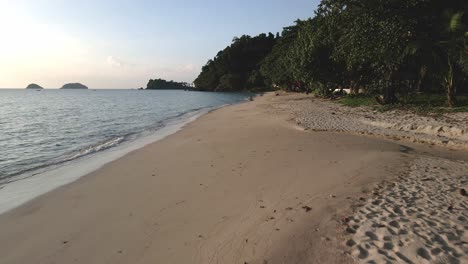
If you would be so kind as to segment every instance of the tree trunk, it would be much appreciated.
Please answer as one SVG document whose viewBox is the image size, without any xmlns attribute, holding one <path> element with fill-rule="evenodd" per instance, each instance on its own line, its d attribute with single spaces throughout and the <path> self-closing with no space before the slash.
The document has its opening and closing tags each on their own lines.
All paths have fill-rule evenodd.
<svg viewBox="0 0 468 264">
<path fill-rule="evenodd" d="M 452 85 L 447 87 L 447 98 L 448 106 L 451 107 L 455 107 L 456 105 L 456 91 L 454 86 Z"/>
<path fill-rule="evenodd" d="M 447 96 L 447 103 L 449 107 L 454 107 L 456 104 L 456 89 L 454 83 L 454 76 L 453 67 L 449 60 L 449 70 L 447 74 L 446 80 Z"/>
<path fill-rule="evenodd" d="M 395 93 L 396 89 L 395 88 L 395 80 L 397 80 L 398 70 L 396 67 L 392 67 L 388 75 L 387 76 L 386 85 L 385 83 L 383 98 L 382 103 L 385 104 L 393 104 L 397 102 L 398 100 Z"/>
<path fill-rule="evenodd" d="M 416 87 L 416 91 L 419 92 L 424 92 L 424 83 L 427 72 L 427 66 L 423 65 L 420 69 L 419 74 L 419 78 Z"/>
<path fill-rule="evenodd" d="M 395 86 L 393 82 L 389 82 L 385 88 L 384 90 L 384 94 L 383 98 L 384 104 L 393 104 L 397 102 L 398 101 L 396 96 L 395 93 Z"/>
</svg>

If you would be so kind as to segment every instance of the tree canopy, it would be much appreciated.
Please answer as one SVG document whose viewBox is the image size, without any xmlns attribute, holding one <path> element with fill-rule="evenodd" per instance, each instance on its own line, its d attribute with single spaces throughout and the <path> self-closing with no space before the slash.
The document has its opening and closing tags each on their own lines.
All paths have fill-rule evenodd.
<svg viewBox="0 0 468 264">
<path fill-rule="evenodd" d="M 348 88 L 355 93 L 359 91 L 379 95 L 379 101 L 384 104 L 397 102 L 401 96 L 413 93 L 446 92 L 448 106 L 456 105 L 456 95 L 468 91 L 468 0 L 322 0 L 313 18 L 305 20 L 297 20 L 293 25 L 285 27 L 281 35 L 264 34 L 254 37 L 244 36 L 234 39 L 231 45 L 219 52 L 215 58 L 208 61 L 195 81 L 196 89 L 207 91 L 232 91 L 279 88 L 297 91 L 313 91 L 326 97 L 335 89 Z"/>
<path fill-rule="evenodd" d="M 193 88 L 187 83 L 183 82 L 168 81 L 158 78 L 160 79 L 150 79 L 147 85 L 146 89 L 151 90 L 185 90 Z"/>
<path fill-rule="evenodd" d="M 208 61 L 194 82 L 197 90 L 208 91 L 235 91 L 259 88 L 266 88 L 264 77 L 260 72 L 260 63 L 271 51 L 279 37 L 275 37 L 272 33 L 267 34 L 263 34 L 253 37 L 246 35 L 234 38 L 231 45 L 218 53 L 214 59 Z"/>
</svg>

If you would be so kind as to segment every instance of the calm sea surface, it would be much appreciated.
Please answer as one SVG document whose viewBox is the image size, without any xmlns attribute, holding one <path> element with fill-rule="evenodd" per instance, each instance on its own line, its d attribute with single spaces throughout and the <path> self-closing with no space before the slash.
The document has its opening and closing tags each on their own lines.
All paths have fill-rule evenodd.
<svg viewBox="0 0 468 264">
<path fill-rule="evenodd" d="M 179 91 L 102 90 L 12 90 L 0 89 L 0 186 L 27 177 L 31 177 L 50 168 L 59 166 L 87 156 L 93 155 L 124 143 L 128 143 L 146 135 L 157 133 L 169 123 L 173 123 L 185 118 L 196 112 L 242 101 L 250 95 L 235 93 L 210 93 Z"/>
</svg>

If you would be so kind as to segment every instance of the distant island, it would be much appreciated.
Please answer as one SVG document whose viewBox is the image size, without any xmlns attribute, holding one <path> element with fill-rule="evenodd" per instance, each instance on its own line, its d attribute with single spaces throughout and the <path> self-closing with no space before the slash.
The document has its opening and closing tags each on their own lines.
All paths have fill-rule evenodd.
<svg viewBox="0 0 468 264">
<path fill-rule="evenodd" d="M 88 89 L 88 87 L 82 84 L 78 83 L 69 83 L 64 85 L 63 85 L 61 89 Z"/>
<path fill-rule="evenodd" d="M 30 84 L 25 88 L 28 89 L 45 89 L 37 84 L 33 83 L 31 84 Z"/>
<path fill-rule="evenodd" d="M 188 83 L 182 82 L 180 82 L 168 81 L 159 78 L 154 80 L 150 79 L 147 85 L 147 90 L 188 90 L 193 88 Z"/>
</svg>

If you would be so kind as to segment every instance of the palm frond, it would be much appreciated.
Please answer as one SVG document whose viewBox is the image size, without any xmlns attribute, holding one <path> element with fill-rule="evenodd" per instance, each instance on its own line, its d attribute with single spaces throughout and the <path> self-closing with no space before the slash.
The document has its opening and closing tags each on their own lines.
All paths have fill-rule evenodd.
<svg viewBox="0 0 468 264">
<path fill-rule="evenodd" d="M 419 52 L 420 52 L 423 47 L 422 43 L 418 41 L 410 41 L 406 46 L 403 52 L 407 56 L 412 56 Z"/>
<path fill-rule="evenodd" d="M 449 29 L 452 32 L 456 32 L 462 30 L 463 26 L 462 20 L 463 14 L 463 12 L 458 12 L 454 14 L 453 14 L 450 20 Z"/>
</svg>

